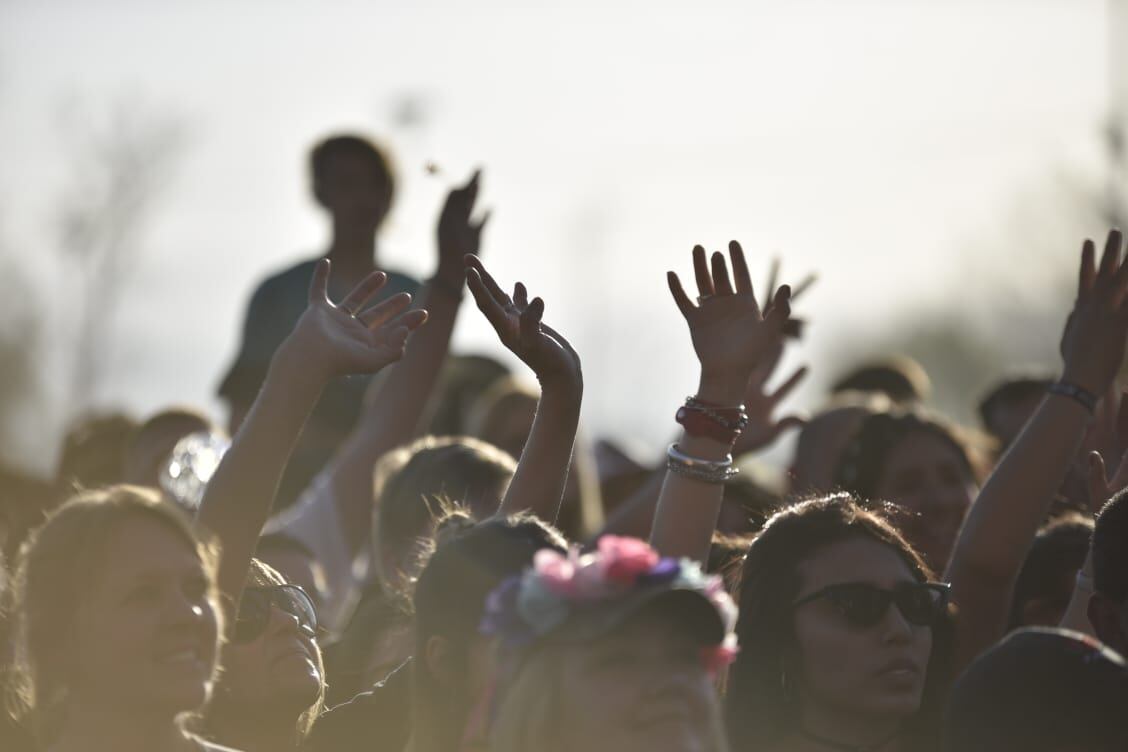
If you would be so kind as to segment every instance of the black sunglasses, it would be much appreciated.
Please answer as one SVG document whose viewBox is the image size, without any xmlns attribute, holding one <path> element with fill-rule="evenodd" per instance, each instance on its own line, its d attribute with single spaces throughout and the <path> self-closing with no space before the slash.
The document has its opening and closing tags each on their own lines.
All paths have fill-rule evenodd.
<svg viewBox="0 0 1128 752">
<path fill-rule="evenodd" d="M 825 587 L 798 600 L 793 605 L 793 609 L 818 599 L 827 599 L 851 625 L 861 628 L 874 626 L 885 616 L 891 604 L 895 604 L 906 621 L 917 626 L 933 626 L 939 622 L 947 611 L 950 587 L 947 583 L 901 583 L 890 590 L 864 583 L 843 583 Z"/>
<path fill-rule="evenodd" d="M 317 634 L 317 620 L 314 604 L 308 595 L 299 585 L 287 585 L 248 588 L 244 591 L 240 604 L 231 639 L 232 643 L 245 643 L 255 640 L 265 632 L 270 621 L 272 607 L 277 606 L 281 611 L 298 619 L 300 629 L 312 637 Z"/>
</svg>

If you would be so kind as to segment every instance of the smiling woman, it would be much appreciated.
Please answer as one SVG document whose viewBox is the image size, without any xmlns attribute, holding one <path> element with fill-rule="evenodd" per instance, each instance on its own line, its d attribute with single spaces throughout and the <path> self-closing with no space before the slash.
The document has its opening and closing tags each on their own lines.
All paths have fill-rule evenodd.
<svg viewBox="0 0 1128 752">
<path fill-rule="evenodd" d="M 282 750 L 298 747 L 323 709 L 325 690 L 323 661 L 316 637 L 317 621 L 312 602 L 300 587 L 290 584 L 275 570 L 257 559 L 253 559 L 231 638 L 222 651 L 223 672 L 202 715 L 199 730 L 203 736 L 252 752 L 256 750 Z"/>
<path fill-rule="evenodd" d="M 210 695 L 215 673 L 220 620 L 215 583 L 215 554 L 178 511 L 161 500 L 155 492 L 126 485 L 80 495 L 65 503 L 31 538 L 23 550 L 16 585 L 18 681 L 26 713 L 42 746 L 54 750 L 156 750 L 163 752 L 215 749 L 182 730 L 177 717 L 202 705 Z"/>
</svg>

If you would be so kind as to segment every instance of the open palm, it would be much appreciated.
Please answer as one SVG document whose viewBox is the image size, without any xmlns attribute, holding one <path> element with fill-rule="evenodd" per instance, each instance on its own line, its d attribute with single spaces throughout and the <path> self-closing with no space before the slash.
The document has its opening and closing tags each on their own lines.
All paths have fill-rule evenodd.
<svg viewBox="0 0 1128 752">
<path fill-rule="evenodd" d="M 329 261 L 324 259 L 316 266 L 309 293 L 309 305 L 299 320 L 291 337 L 292 344 L 311 370 L 329 378 L 348 374 L 373 373 L 402 357 L 407 338 L 428 318 L 424 310 L 406 310 L 412 301 L 410 295 L 404 292 L 367 309 L 361 307 L 387 283 L 387 276 L 382 272 L 374 272 L 359 284 L 337 305 L 328 298 Z"/>
<path fill-rule="evenodd" d="M 732 241 L 729 246 L 735 282 L 730 277 L 724 255 L 718 252 L 712 255 L 710 267 L 704 248 L 699 245 L 693 249 L 694 270 L 699 294 L 697 306 L 686 294 L 676 273 L 668 272 L 668 283 L 675 301 L 690 329 L 692 342 L 703 373 L 720 376 L 739 386 L 741 397 L 753 370 L 768 359 L 781 344 L 784 325 L 790 315 L 790 288 L 785 285 L 780 287 L 766 309 L 762 311 L 753 292 L 749 270 L 739 243 Z"/>
</svg>

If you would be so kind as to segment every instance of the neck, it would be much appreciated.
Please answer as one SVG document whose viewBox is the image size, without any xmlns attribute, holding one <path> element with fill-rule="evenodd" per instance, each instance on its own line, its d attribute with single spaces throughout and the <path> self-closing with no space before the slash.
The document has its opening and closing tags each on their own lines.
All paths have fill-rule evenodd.
<svg viewBox="0 0 1128 752">
<path fill-rule="evenodd" d="M 269 752 L 298 749 L 299 744 L 297 730 L 298 714 L 263 708 L 241 708 L 227 712 L 216 712 L 214 708 L 208 715 L 208 727 L 211 737 L 216 743 L 246 752 Z"/>
<path fill-rule="evenodd" d="M 335 220 L 333 224 L 333 236 L 327 254 L 335 265 L 340 264 L 350 267 L 362 267 L 373 268 L 375 263 L 376 233 L 375 228 L 369 227 L 358 228 Z"/>
<path fill-rule="evenodd" d="M 159 713 L 148 714 L 135 708 L 124 709 L 104 706 L 95 707 L 81 702 L 73 702 L 68 705 L 65 724 L 56 742 L 51 748 L 55 752 L 68 752 L 73 749 L 88 752 L 181 752 L 192 749 L 194 745 L 175 721 L 175 714 Z"/>
<path fill-rule="evenodd" d="M 842 749 L 851 748 L 868 752 L 894 752 L 900 748 L 899 731 L 902 724 L 900 719 L 864 717 L 854 712 L 844 712 L 832 709 L 811 709 L 803 710 L 801 724 L 806 734 L 802 734 L 811 749 L 829 752 L 835 748 L 830 742 Z"/>
</svg>

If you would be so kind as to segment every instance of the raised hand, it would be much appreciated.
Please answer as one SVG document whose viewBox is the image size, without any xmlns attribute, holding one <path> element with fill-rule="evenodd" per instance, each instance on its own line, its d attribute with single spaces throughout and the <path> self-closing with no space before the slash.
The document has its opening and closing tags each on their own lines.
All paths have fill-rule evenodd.
<svg viewBox="0 0 1128 752">
<path fill-rule="evenodd" d="M 543 387 L 552 386 L 582 391 L 582 371 L 579 357 L 567 340 L 543 322 L 544 302 L 540 297 L 529 300 L 527 290 L 521 282 L 516 283 L 512 297 L 505 292 L 488 272 L 477 256 L 469 255 L 465 257 L 467 283 L 479 308 L 493 327 L 503 345 L 530 367 Z"/>
<path fill-rule="evenodd" d="M 477 169 L 464 186 L 452 189 L 448 195 L 441 213 L 437 229 L 439 262 L 436 280 L 447 290 L 461 290 L 464 282 L 464 259 L 467 254 L 479 254 L 482 229 L 490 217 L 487 211 L 477 223 L 471 221 L 480 183 L 481 171 Z"/>
<path fill-rule="evenodd" d="M 1095 263 L 1095 244 L 1087 239 L 1083 245 L 1077 299 L 1067 321 L 1061 343 L 1061 350 L 1065 363 L 1063 380 L 1087 390 L 1095 395 L 1103 395 L 1115 377 L 1124 358 L 1128 327 L 1128 264 L 1121 260 L 1122 235 L 1117 229 L 1109 233 L 1099 266 Z"/>
<path fill-rule="evenodd" d="M 790 289 L 786 284 L 780 287 L 763 312 L 753 292 L 749 270 L 739 243 L 733 241 L 728 245 L 734 274 L 731 280 L 724 255 L 719 252 L 713 254 L 709 263 L 703 246 L 693 248 L 694 269 L 699 294 L 696 305 L 689 299 L 676 273 L 668 272 L 668 283 L 675 302 L 689 326 L 693 345 L 701 366 L 703 399 L 732 404 L 744 398 L 753 369 L 766 362 L 782 341 L 783 329 L 790 313 Z"/>
<path fill-rule="evenodd" d="M 357 373 L 373 373 L 401 358 L 409 335 L 427 319 L 427 312 L 422 310 L 406 311 L 412 300 L 408 293 L 401 293 L 367 309 L 362 306 L 388 282 L 384 272 L 374 272 L 359 284 L 337 305 L 328 298 L 329 260 L 324 258 L 316 266 L 309 293 L 309 305 L 284 345 L 287 353 L 293 354 L 304 370 L 327 380 L 336 376 Z"/>
<path fill-rule="evenodd" d="M 766 362 L 753 370 L 744 398 L 745 411 L 749 419 L 749 423 L 737 440 L 732 451 L 733 456 L 750 453 L 771 445 L 784 431 L 804 425 L 805 420 L 797 415 L 788 415 L 778 419 L 775 414 L 781 402 L 801 383 L 808 373 L 806 366 L 799 367 L 785 382 L 772 392 L 768 391 L 767 384 L 778 366 L 783 350 L 782 344 L 771 354 Z"/>
</svg>

